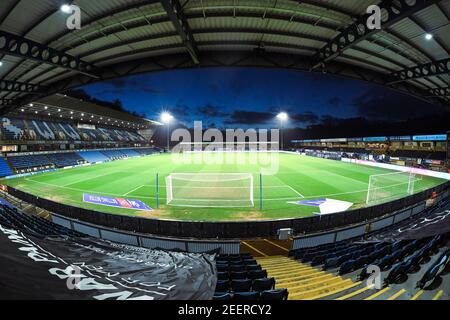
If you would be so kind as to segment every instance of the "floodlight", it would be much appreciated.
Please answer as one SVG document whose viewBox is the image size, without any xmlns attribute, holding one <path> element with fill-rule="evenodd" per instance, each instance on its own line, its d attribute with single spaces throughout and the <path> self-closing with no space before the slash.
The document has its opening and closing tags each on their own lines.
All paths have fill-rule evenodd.
<svg viewBox="0 0 450 320">
<path fill-rule="evenodd" d="M 68 4 L 63 4 L 60 8 L 60 9 L 62 12 L 67 14 L 71 13 L 72 10 L 70 5 Z"/>
<path fill-rule="evenodd" d="M 280 112 L 277 116 L 277 117 L 280 121 L 284 121 L 288 119 L 288 116 L 286 112 Z"/>
<path fill-rule="evenodd" d="M 173 116 L 169 113 L 167 112 L 163 112 L 161 115 L 161 121 L 164 123 L 169 124 L 173 118 Z"/>
</svg>

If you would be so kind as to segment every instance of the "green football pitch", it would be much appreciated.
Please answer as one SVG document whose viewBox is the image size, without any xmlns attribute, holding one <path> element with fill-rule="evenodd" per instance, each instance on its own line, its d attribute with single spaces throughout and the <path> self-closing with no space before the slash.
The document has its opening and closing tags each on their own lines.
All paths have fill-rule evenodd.
<svg viewBox="0 0 450 320">
<path fill-rule="evenodd" d="M 153 155 L 55 171 L 1 181 L 1 183 L 38 196 L 70 205 L 111 213 L 162 219 L 194 220 L 200 221 L 276 219 L 310 216 L 318 211 L 317 207 L 293 204 L 292 202 L 304 200 L 314 200 L 324 198 L 347 201 L 353 203 L 352 208 L 365 206 L 370 175 L 384 174 L 393 172 L 389 170 L 331 160 L 321 159 L 286 153 L 217 153 L 213 154 L 203 153 L 186 153 L 175 155 L 167 154 Z M 249 207 L 202 207 L 174 206 L 166 204 L 166 194 L 165 177 L 173 173 L 249 173 L 253 175 L 253 193 L 254 205 Z M 155 210 L 139 211 L 131 209 L 118 208 L 83 202 L 83 193 L 140 200 Z M 415 179 L 414 192 L 418 192 L 445 182 L 445 180 L 424 176 Z M 407 187 L 396 182 L 394 196 L 384 199 L 387 201 L 407 195 Z M 156 205 L 157 176 L 158 174 L 158 187 L 159 209 Z M 204 187 L 204 192 L 219 192 Z M 260 175 L 262 171 L 262 183 L 260 188 Z M 262 209 L 259 208 L 262 197 Z"/>
</svg>

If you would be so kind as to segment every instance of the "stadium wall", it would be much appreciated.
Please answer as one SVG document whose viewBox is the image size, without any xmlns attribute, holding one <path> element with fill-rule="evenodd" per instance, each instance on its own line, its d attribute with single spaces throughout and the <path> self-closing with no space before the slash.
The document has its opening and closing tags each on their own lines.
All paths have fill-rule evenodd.
<svg viewBox="0 0 450 320">
<path fill-rule="evenodd" d="M 102 229 L 106 228 L 142 234 L 177 238 L 214 239 L 238 239 L 264 237 L 275 237 L 280 228 L 292 228 L 295 235 L 306 235 L 329 231 L 383 219 L 395 213 L 398 217 L 393 219 L 392 224 L 408 217 L 414 212 L 419 212 L 425 201 L 436 195 L 436 201 L 440 201 L 449 195 L 450 181 L 438 186 L 407 197 L 379 205 L 327 215 L 290 219 L 255 221 L 209 222 L 180 221 L 152 219 L 105 213 L 72 206 L 37 197 L 11 187 L 7 188 L 8 193 L 15 197 L 63 217 L 70 219 Z M 340 233 L 339 238 L 343 239 L 354 234 L 350 233 Z M 411 208 L 411 213 L 403 213 L 407 208 Z M 383 223 L 389 223 L 388 219 Z"/>
</svg>

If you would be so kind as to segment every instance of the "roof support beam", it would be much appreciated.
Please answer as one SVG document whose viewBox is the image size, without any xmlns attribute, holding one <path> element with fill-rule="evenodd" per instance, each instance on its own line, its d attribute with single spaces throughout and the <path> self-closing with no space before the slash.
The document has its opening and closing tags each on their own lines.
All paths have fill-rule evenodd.
<svg viewBox="0 0 450 320">
<path fill-rule="evenodd" d="M 35 84 L 21 82 L 6 80 L 0 80 L 0 92 L 13 92 L 34 93 L 38 93 L 40 89 L 41 89 L 39 85 Z"/>
<path fill-rule="evenodd" d="M 450 98 L 450 87 L 447 87 L 443 88 L 437 88 L 431 89 L 429 90 L 430 96 L 435 97 L 445 97 L 449 96 Z"/>
<path fill-rule="evenodd" d="M 194 38 L 190 28 L 188 24 L 186 16 L 184 15 L 182 7 L 178 0 L 162 0 L 161 3 L 173 25 L 180 36 L 194 63 L 199 65 L 199 52 L 196 46 Z"/>
<path fill-rule="evenodd" d="M 340 55 L 344 51 L 354 46 L 360 42 L 377 33 L 382 30 L 374 29 L 372 30 L 367 27 L 367 21 L 370 15 L 366 13 L 355 22 L 344 30 L 323 47 L 319 51 L 316 56 L 316 63 L 313 67 L 313 70 L 322 64 L 332 60 Z M 441 1 L 442 0 L 418 0 L 414 2 L 403 0 L 384 0 L 378 5 L 386 18 L 382 23 L 382 29 L 387 28 L 401 20 L 423 9 Z"/>
<path fill-rule="evenodd" d="M 408 68 L 392 73 L 390 77 L 392 79 L 388 83 L 389 85 L 405 81 L 411 80 L 446 74 L 450 74 L 450 57 L 449 59 L 445 59 Z"/>
<path fill-rule="evenodd" d="M 13 103 L 13 100 L 11 99 L 0 99 L 0 105 L 9 105 Z"/>
<path fill-rule="evenodd" d="M 36 61 L 40 63 L 44 63 L 86 75 L 93 78 L 98 78 L 94 71 L 95 67 L 89 63 L 88 63 L 77 58 L 31 40 L 0 30 L 0 53 Z"/>
</svg>

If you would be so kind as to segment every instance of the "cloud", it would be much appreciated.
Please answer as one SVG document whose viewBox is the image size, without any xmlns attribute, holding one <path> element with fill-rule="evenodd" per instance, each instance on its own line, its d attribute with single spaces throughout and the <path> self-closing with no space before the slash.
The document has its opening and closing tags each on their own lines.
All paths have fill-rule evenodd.
<svg viewBox="0 0 450 320">
<path fill-rule="evenodd" d="M 191 114 L 192 114 L 191 109 L 187 105 L 179 103 L 176 104 L 170 108 L 170 112 L 176 117 L 183 118 L 185 118 Z"/>
<path fill-rule="evenodd" d="M 197 112 L 198 110 L 199 115 L 209 117 L 224 117 L 228 115 L 230 115 L 222 110 L 225 108 L 218 106 L 213 105 L 209 103 L 208 104 L 198 107 Z"/>
<path fill-rule="evenodd" d="M 122 93 L 129 90 L 138 91 L 154 94 L 160 94 L 164 92 L 160 90 L 149 86 L 148 87 L 148 83 L 143 82 L 138 80 L 139 79 L 121 77 L 114 79 L 105 82 L 106 85 L 110 85 L 113 89 L 106 89 L 100 92 L 103 93 Z"/>
<path fill-rule="evenodd" d="M 295 114 L 291 115 L 290 118 L 293 121 L 299 123 L 307 123 L 311 124 L 316 123 L 319 121 L 319 116 L 310 111 L 307 111 L 309 112 Z"/>
<path fill-rule="evenodd" d="M 341 104 L 342 100 L 340 97 L 336 96 L 329 98 L 326 104 L 333 107 L 337 107 Z"/>
<path fill-rule="evenodd" d="M 264 124 L 274 120 L 275 114 L 270 112 L 258 112 L 241 110 L 237 110 L 230 114 L 230 118 L 224 122 L 230 124 L 243 124 L 245 125 Z"/>
<path fill-rule="evenodd" d="M 353 99 L 352 103 L 359 115 L 372 119 L 396 119 L 394 120 L 412 118 L 432 114 L 440 114 L 443 112 L 443 108 L 423 101 L 411 96 L 383 88 L 379 87 L 374 87 Z"/>
</svg>

